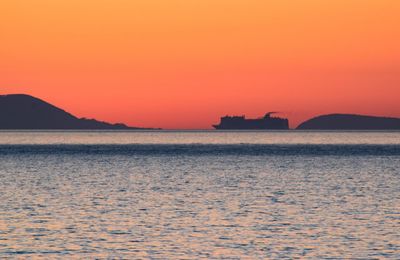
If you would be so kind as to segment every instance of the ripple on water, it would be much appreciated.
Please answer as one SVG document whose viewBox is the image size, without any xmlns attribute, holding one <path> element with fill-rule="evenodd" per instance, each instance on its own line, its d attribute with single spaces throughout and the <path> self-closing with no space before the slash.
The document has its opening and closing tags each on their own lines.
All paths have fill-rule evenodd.
<svg viewBox="0 0 400 260">
<path fill-rule="evenodd" d="M 400 177 L 398 169 L 400 158 L 397 154 L 362 152 L 343 156 L 339 154 L 319 154 L 247 152 L 241 154 L 212 152 L 207 154 L 204 149 L 200 157 L 180 152 L 168 154 L 128 152 L 115 154 L 111 152 L 101 153 L 0 153 L 0 258 L 57 258 L 77 256 L 81 258 L 111 258 L 196 259 L 203 258 L 240 259 L 289 258 L 336 259 L 349 258 L 368 259 L 379 258 L 400 259 L 400 234 L 399 230 L 400 212 Z"/>
</svg>

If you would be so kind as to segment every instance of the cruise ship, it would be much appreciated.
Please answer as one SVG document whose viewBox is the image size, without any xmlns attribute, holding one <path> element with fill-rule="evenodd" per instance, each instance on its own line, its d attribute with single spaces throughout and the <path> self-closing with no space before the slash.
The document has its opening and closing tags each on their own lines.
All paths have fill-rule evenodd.
<svg viewBox="0 0 400 260">
<path fill-rule="evenodd" d="M 242 116 L 227 116 L 221 117 L 219 125 L 213 125 L 214 128 L 220 130 L 285 130 L 289 129 L 289 120 L 285 118 L 275 117 L 271 115 L 275 114 L 279 112 L 267 112 L 264 117 L 255 119 L 246 119 L 244 115 Z"/>
</svg>

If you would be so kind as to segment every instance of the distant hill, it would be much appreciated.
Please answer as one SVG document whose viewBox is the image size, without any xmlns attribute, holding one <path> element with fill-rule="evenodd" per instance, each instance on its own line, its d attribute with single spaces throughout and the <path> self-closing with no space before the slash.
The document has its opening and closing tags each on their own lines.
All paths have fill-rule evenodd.
<svg viewBox="0 0 400 260">
<path fill-rule="evenodd" d="M 13 94 L 11 95 L 0 95 L 0 129 L 82 129 L 140 129 L 142 128 L 130 127 L 123 124 L 112 124 L 92 119 L 78 118 L 67 112 L 44 101 L 29 95 L 21 94 Z"/>
<path fill-rule="evenodd" d="M 324 115 L 313 118 L 302 123 L 296 129 L 305 130 L 400 130 L 400 119 L 396 118 L 382 117 L 359 115 L 345 114 L 331 114 L 327 115 Z"/>
</svg>

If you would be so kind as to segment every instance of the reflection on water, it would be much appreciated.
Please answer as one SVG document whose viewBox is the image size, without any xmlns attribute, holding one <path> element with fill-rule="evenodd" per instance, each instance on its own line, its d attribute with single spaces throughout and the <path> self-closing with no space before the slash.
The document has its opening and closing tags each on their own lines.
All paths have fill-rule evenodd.
<svg viewBox="0 0 400 260">
<path fill-rule="evenodd" d="M 383 131 L 366 131 L 362 132 L 352 131 L 345 132 L 325 131 L 295 131 L 290 131 L 0 131 L 0 144 L 400 144 L 400 131 L 385 132 Z"/>
<path fill-rule="evenodd" d="M 50 146 L 51 152 L 36 153 L 34 146 L 24 152 L 14 152 L 0 147 L 0 257 L 34 257 L 53 258 L 57 257 L 102 258 L 152 258 L 156 259 L 241 258 L 400 258 L 400 195 L 399 154 L 380 154 L 349 153 L 344 156 L 313 153 L 278 154 L 268 153 L 203 153 L 199 156 L 193 153 L 163 151 L 159 153 L 111 153 L 81 152 L 71 153 L 59 152 L 59 146 Z M 48 143 L 74 143 L 66 136 L 71 135 L 75 143 L 94 143 L 89 133 L 24 133 L 28 136 L 41 135 L 38 143 L 45 143 L 46 135 L 50 135 Z M 123 133 L 123 140 L 137 140 L 126 143 L 196 143 L 196 137 L 193 132 L 190 140 L 171 141 L 170 136 L 158 133 L 155 139 L 147 137 L 141 142 L 139 137 Z M 378 133 L 362 133 L 366 135 L 377 135 L 373 141 L 364 137 L 356 139 L 352 132 L 346 138 L 354 143 L 388 144 Z M 25 144 L 30 142 L 15 142 L 26 137 L 0 132 L 0 144 Z M 312 140 L 332 140 L 323 135 L 334 136 L 333 140 L 341 140 L 335 133 L 310 133 L 318 136 Z M 106 134 L 105 143 L 124 143 L 120 138 Z M 240 140 L 254 140 L 258 134 L 241 132 Z M 218 140 L 212 133 L 201 133 L 199 139 Z M 236 133 L 222 133 L 230 135 L 223 140 L 235 140 Z M 395 139 L 396 133 L 379 133 Z M 263 140 L 277 140 L 263 133 Z M 288 137 L 277 133 L 279 141 Z M 93 133 L 100 138 L 103 133 Z M 291 143 L 307 143 L 295 141 Z"/>
</svg>

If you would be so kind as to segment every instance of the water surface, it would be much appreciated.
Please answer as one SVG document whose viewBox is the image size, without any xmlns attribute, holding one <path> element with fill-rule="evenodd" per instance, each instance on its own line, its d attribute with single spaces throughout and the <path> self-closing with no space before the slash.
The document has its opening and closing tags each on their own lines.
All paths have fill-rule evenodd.
<svg viewBox="0 0 400 260">
<path fill-rule="evenodd" d="M 213 132 L 209 131 L 75 132 L 49 131 L 41 132 L 13 131 L 0 133 L 0 258 L 41 258 L 73 257 L 82 258 L 222 259 L 307 258 L 319 259 L 346 258 L 379 258 L 400 259 L 400 132 Z"/>
</svg>

